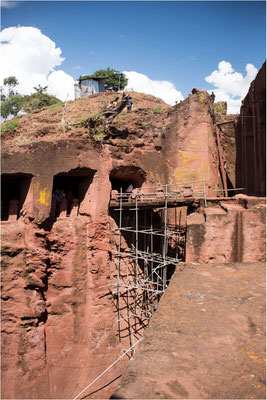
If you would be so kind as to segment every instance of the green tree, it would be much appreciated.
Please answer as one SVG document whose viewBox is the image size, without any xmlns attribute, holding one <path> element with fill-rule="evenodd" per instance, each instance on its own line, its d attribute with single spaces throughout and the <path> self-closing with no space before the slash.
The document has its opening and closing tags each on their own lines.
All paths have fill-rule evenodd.
<svg viewBox="0 0 267 400">
<path fill-rule="evenodd" d="M 14 91 L 14 89 L 19 83 L 16 77 L 12 76 L 4 79 L 2 88 L 0 86 L 1 108 L 1 114 L 2 118 L 6 119 L 10 115 L 16 116 L 19 111 L 31 112 L 38 109 L 55 104 L 63 104 L 60 100 L 54 96 L 47 94 L 47 86 L 42 87 L 40 84 L 34 88 L 35 92 L 30 95 L 21 95 Z M 5 89 L 9 92 L 7 94 Z"/>
<path fill-rule="evenodd" d="M 19 95 L 14 89 L 19 83 L 19 82 L 15 76 L 8 76 L 10 77 L 4 79 L 3 82 L 3 87 L 2 85 L 0 89 L 1 99 L 1 117 L 5 119 L 10 115 L 16 116 L 21 109 L 22 108 L 23 100 L 23 96 Z M 7 88 L 7 94 L 6 92 L 5 88 L 6 90 Z"/>
<path fill-rule="evenodd" d="M 40 95 L 46 93 L 48 86 L 44 86 L 43 88 L 40 84 L 36 87 L 33 87 L 36 92 L 36 93 Z"/>
<path fill-rule="evenodd" d="M 37 92 L 33 94 L 28 96 L 28 95 L 24 96 L 23 110 L 26 112 L 31 112 L 35 110 L 55 104 L 62 104 L 62 101 L 57 98 L 54 96 L 46 94 L 41 94 L 40 96 Z"/>
<path fill-rule="evenodd" d="M 10 115 L 16 116 L 18 113 L 23 107 L 24 100 L 23 96 L 19 95 L 20 94 L 16 94 L 1 102 L 1 117 L 5 119 Z"/>
<path fill-rule="evenodd" d="M 24 96 L 24 100 L 23 109 L 26 112 L 31 112 L 38 109 L 55 104 L 62 104 L 61 100 L 60 100 L 54 96 L 50 95 L 46 93 L 47 89 L 47 86 L 42 87 L 40 84 L 36 87 L 34 87 L 35 91 L 33 94 Z"/>
<path fill-rule="evenodd" d="M 114 69 L 110 69 L 109 66 L 105 71 L 104 69 L 95 71 L 92 75 L 86 75 L 80 76 L 79 80 L 80 79 L 83 78 L 102 77 L 106 77 L 105 86 L 106 89 L 109 89 L 115 91 L 122 90 L 127 86 L 128 80 L 125 74 Z"/>
<path fill-rule="evenodd" d="M 4 93 L 3 87 L 1 85 L 0 90 L 0 94 L 1 102 L 3 102 L 7 100 L 7 97 Z"/>
<path fill-rule="evenodd" d="M 19 83 L 19 82 L 15 76 L 9 76 L 9 77 L 4 79 L 3 82 L 4 87 L 7 87 L 8 91 L 8 97 L 15 96 L 13 95 L 18 94 L 13 90 Z"/>
</svg>

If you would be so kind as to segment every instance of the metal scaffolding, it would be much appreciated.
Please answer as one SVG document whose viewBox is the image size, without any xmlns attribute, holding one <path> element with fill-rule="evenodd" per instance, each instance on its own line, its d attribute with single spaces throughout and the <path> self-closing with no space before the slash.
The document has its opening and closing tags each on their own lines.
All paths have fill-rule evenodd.
<svg viewBox="0 0 267 400">
<path fill-rule="evenodd" d="M 118 319 L 118 333 L 120 339 L 128 336 L 130 340 L 130 346 L 134 346 L 136 340 L 140 339 L 143 330 L 147 325 L 169 283 L 171 276 L 179 262 L 184 260 L 185 252 L 185 239 L 186 227 L 181 220 L 181 206 L 202 198 L 206 207 L 205 179 L 203 174 L 203 179 L 199 181 L 188 182 L 135 189 L 130 193 L 112 193 L 110 205 L 117 213 L 117 250 L 113 254 L 113 260 L 116 264 L 117 274 L 117 282 L 112 292 L 115 300 Z"/>
</svg>

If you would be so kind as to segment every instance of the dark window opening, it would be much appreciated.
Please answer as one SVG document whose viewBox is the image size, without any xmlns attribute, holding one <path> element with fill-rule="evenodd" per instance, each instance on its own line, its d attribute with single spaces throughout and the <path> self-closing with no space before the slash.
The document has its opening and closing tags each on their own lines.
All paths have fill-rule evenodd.
<svg viewBox="0 0 267 400">
<path fill-rule="evenodd" d="M 22 174 L 1 174 L 1 221 L 16 220 L 19 218 L 21 209 L 22 209 L 24 203 L 30 187 L 32 175 L 26 174 L 20 173 Z"/>
<path fill-rule="evenodd" d="M 134 181 L 130 179 L 126 180 L 114 179 L 110 179 L 112 186 L 112 190 L 117 190 L 120 194 L 120 192 L 124 193 L 128 190 L 138 188 L 139 186 Z"/>
<path fill-rule="evenodd" d="M 60 173 L 54 176 L 53 185 L 52 196 L 51 217 L 56 218 L 59 216 L 77 216 L 79 212 L 79 207 L 85 196 L 92 181 L 95 172 L 87 168 L 76 168 L 78 169 L 72 170 L 68 173 Z"/>
<path fill-rule="evenodd" d="M 110 180 L 112 189 L 110 190 L 125 193 L 130 193 L 137 188 L 141 188 L 145 180 L 145 172 L 140 168 L 132 166 L 128 166 L 122 167 L 123 166 L 115 168 L 111 171 L 110 176 Z"/>
</svg>

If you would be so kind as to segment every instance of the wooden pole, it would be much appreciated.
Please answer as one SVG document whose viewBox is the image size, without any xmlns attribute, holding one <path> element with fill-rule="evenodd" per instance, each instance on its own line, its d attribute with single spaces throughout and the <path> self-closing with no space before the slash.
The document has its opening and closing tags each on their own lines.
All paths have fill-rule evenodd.
<svg viewBox="0 0 267 400">
<path fill-rule="evenodd" d="M 220 134 L 218 126 L 216 124 L 216 132 L 217 142 L 219 157 L 220 166 L 222 177 L 223 184 L 225 195 L 225 197 L 228 197 L 227 182 L 226 175 L 223 163 L 222 154 L 222 150 L 220 140 Z"/>
</svg>

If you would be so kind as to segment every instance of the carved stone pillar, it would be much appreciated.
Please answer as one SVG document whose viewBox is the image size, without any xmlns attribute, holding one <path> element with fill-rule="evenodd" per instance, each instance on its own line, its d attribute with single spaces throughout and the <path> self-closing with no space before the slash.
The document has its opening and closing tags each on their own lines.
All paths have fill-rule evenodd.
<svg viewBox="0 0 267 400">
<path fill-rule="evenodd" d="M 50 215 L 52 218 L 56 218 L 56 199 L 54 198 L 52 198 L 51 208 Z"/>
<path fill-rule="evenodd" d="M 18 214 L 19 202 L 16 200 L 10 200 L 9 206 L 8 221 L 16 221 L 18 216 Z"/>
<path fill-rule="evenodd" d="M 70 217 L 74 217 L 78 215 L 79 201 L 78 199 L 74 198 L 73 198 L 72 202 L 72 206 L 70 214 Z"/>
<path fill-rule="evenodd" d="M 66 217 L 67 211 L 67 201 L 65 198 L 61 200 L 60 205 L 59 217 Z"/>
</svg>

